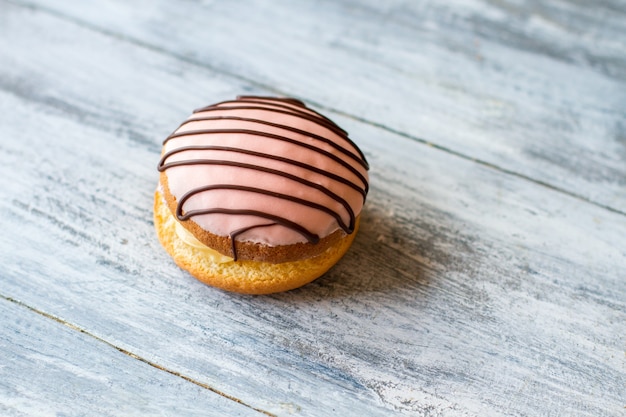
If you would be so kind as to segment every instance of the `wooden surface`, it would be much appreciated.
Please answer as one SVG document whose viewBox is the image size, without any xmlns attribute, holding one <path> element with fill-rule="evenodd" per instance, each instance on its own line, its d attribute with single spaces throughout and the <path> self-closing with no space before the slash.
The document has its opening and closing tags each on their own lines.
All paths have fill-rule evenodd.
<svg viewBox="0 0 626 417">
<path fill-rule="evenodd" d="M 10 416 L 110 415 L 443 416 L 622 416 L 626 408 L 626 2 L 613 0 L 599 2 L 411 1 L 202 1 L 1 1 L 0 8 L 0 209 L 2 213 L 0 293 L 0 414 Z M 358 237 L 347 256 L 324 277 L 297 291 L 261 297 L 235 295 L 204 286 L 176 267 L 155 239 L 151 210 L 161 142 L 193 108 L 247 93 L 287 95 L 302 99 L 346 128 L 371 161 L 371 188 Z"/>
</svg>

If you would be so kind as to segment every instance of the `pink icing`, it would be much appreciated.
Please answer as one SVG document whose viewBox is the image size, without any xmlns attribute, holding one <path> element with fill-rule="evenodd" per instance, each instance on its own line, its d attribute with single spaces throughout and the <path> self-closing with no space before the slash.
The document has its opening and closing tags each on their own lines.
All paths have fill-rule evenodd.
<svg viewBox="0 0 626 417">
<path fill-rule="evenodd" d="M 170 193 L 180 202 L 184 195 L 192 190 L 209 185 L 232 185 L 257 188 L 294 197 L 324 206 L 340 216 L 344 227 L 352 220 L 348 209 L 332 195 L 342 197 L 356 217 L 362 209 L 368 181 L 367 165 L 360 151 L 334 123 L 296 101 L 263 97 L 243 97 L 197 110 L 165 141 L 164 154 L 188 146 L 214 146 L 238 149 L 296 161 L 296 163 L 228 150 L 187 150 L 173 154 L 163 160 Z M 215 189 L 196 193 L 184 202 L 181 208 L 182 213 L 210 208 L 234 210 L 252 210 L 283 218 L 322 238 L 343 227 L 331 214 L 318 208 L 282 198 L 250 191 L 227 189 Z M 301 232 L 256 215 L 218 213 L 194 215 L 191 219 L 202 228 L 216 235 L 227 236 L 243 228 L 251 228 L 237 236 L 237 240 L 255 242 L 275 246 L 306 242 L 307 238 Z M 319 185 L 330 194 L 281 175 L 249 168 L 248 165 L 279 171 Z M 299 165 L 308 165 L 349 181 L 352 186 L 324 174 Z M 232 161 L 246 166 L 211 165 L 199 161 Z M 247 132 L 201 133 L 197 131 L 226 129 L 243 130 Z M 341 151 L 315 136 L 330 140 L 345 150 Z M 349 168 L 321 152 L 325 151 L 343 161 Z M 286 129 L 287 126 L 309 133 L 303 134 Z M 306 144 L 316 149 L 310 150 L 298 144 Z M 296 144 L 284 141 L 279 138 L 294 140 Z M 276 135 L 269 138 L 260 134 Z M 191 160 L 199 163 L 188 164 Z M 208 117 L 212 120 L 199 120 Z"/>
</svg>

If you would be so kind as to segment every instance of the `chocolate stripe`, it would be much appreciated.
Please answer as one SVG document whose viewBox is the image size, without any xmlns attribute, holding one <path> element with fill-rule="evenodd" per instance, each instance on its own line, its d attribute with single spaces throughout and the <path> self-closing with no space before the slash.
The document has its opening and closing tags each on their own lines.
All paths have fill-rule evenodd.
<svg viewBox="0 0 626 417">
<path fill-rule="evenodd" d="M 277 224 L 281 225 L 297 232 L 306 238 L 308 242 L 314 244 L 318 243 L 320 239 L 319 236 L 309 231 L 302 226 L 285 218 L 256 210 L 238 209 L 211 208 L 211 209 L 194 210 L 186 213 L 184 217 L 180 218 L 183 221 L 188 219 L 193 216 L 211 214 L 247 215 L 259 217 L 274 221 Z"/>
<path fill-rule="evenodd" d="M 235 242 L 236 238 L 241 234 L 247 231 L 255 228 L 259 228 L 273 226 L 278 223 L 269 223 L 267 224 L 255 225 L 242 228 L 236 230 L 231 232 L 229 236 L 231 241 L 231 249 L 232 253 L 233 261 L 237 261 L 237 254 Z"/>
<path fill-rule="evenodd" d="M 259 96 L 247 95 L 241 95 L 237 97 L 237 100 L 259 99 L 266 100 L 272 100 L 277 101 L 286 102 L 306 108 L 305 103 L 300 100 L 294 98 L 284 97 Z"/>
<path fill-rule="evenodd" d="M 221 107 L 209 106 L 205 108 L 194 111 L 194 114 L 210 111 L 214 111 L 218 110 L 222 111 L 235 110 L 256 110 L 272 112 L 301 118 L 315 123 L 329 130 L 343 138 L 347 138 L 347 133 L 341 129 L 340 129 L 333 123 L 320 118 L 313 114 L 283 110 L 275 108 L 250 105 L 237 105 L 233 106 L 225 106 Z"/>
<path fill-rule="evenodd" d="M 274 102 L 290 102 L 312 112 L 315 115 L 329 123 L 337 129 L 336 133 L 340 135 L 344 139 L 350 143 L 361 156 L 366 164 L 365 157 L 357 145 L 348 137 L 348 133 L 334 122 L 334 121 L 313 109 L 307 107 L 302 101 L 292 98 L 286 98 L 263 96 L 241 95 L 243 96 L 238 96 L 236 100 L 230 100 L 224 101 L 195 110 L 193 113 L 204 111 L 212 107 L 216 107 L 228 103 L 236 103 L 245 102 L 269 105 L 273 104 L 293 111 L 294 109 L 288 106 L 283 106 L 277 103 L 271 103 Z M 271 110 L 265 107 L 261 109 Z M 232 107 L 223 108 L 221 109 L 227 109 Z M 306 113 L 305 114 L 310 115 L 310 113 Z"/>
<path fill-rule="evenodd" d="M 358 177 L 364 184 L 368 183 L 364 176 L 355 168 L 337 156 L 317 147 L 289 138 L 269 133 L 245 129 L 205 129 L 201 130 L 197 130 L 175 133 L 169 136 L 164 142 L 165 145 L 169 140 L 181 137 L 198 135 L 203 134 L 249 134 L 255 136 L 260 136 L 278 140 L 294 144 L 312 150 L 329 158 L 341 165 Z"/>
<path fill-rule="evenodd" d="M 295 113 L 277 109 L 273 109 L 269 107 L 249 106 L 216 107 L 213 105 L 199 109 L 195 109 L 194 114 L 210 111 L 241 110 L 258 110 L 279 113 L 303 118 L 316 123 L 319 125 L 328 129 L 339 136 L 350 144 L 361 156 L 366 163 L 365 157 L 357 145 L 348 137 L 347 132 L 339 127 L 329 119 L 324 118 L 324 120 L 328 120 L 328 122 L 322 123 L 316 117 L 309 114 L 302 115 L 301 113 Z M 235 101 L 228 101 L 228 103 L 239 103 Z M 315 113 L 322 117 L 319 113 Z M 221 103 L 227 103 L 226 101 Z"/>
<path fill-rule="evenodd" d="M 165 163 L 168 158 L 176 154 L 188 151 L 202 150 L 215 151 L 221 151 L 232 152 L 255 156 L 275 160 L 286 163 L 306 169 L 342 183 L 352 188 L 361 194 L 365 202 L 367 192 L 367 188 L 360 188 L 358 185 L 336 174 L 323 170 L 311 165 L 295 160 L 274 155 L 254 151 L 245 149 L 221 146 L 210 146 L 187 146 L 175 149 L 164 154 L 159 163 L 157 169 L 160 171 L 166 170 L 169 165 Z M 367 182 L 363 185 L 367 187 Z"/>
<path fill-rule="evenodd" d="M 350 219 L 349 228 L 353 231 L 355 222 L 355 216 L 353 210 L 346 200 L 321 185 L 281 171 L 252 164 L 243 163 L 232 161 L 199 159 L 201 160 L 190 160 L 173 162 L 164 166 L 163 170 L 176 166 L 199 165 L 205 165 L 228 166 L 254 170 L 268 173 L 280 176 L 297 182 L 301 184 L 315 189 L 325 194 L 342 205 L 348 214 Z M 183 210 L 179 201 L 177 209 L 177 216 Z M 188 192 L 183 198 L 190 193 Z"/>
<path fill-rule="evenodd" d="M 330 119 L 311 109 L 304 107 L 308 110 L 312 111 L 314 115 L 302 112 L 297 113 L 287 112 L 269 107 L 249 106 L 227 107 L 216 107 L 219 105 L 227 103 L 232 103 L 234 104 L 244 102 L 252 103 L 252 101 L 225 101 L 215 105 L 207 106 L 203 108 L 195 110 L 194 113 L 216 110 L 238 109 L 251 110 L 260 110 L 273 111 L 277 113 L 287 114 L 295 116 L 305 115 L 304 119 L 315 122 L 319 125 L 328 129 L 339 136 L 350 144 L 360 155 L 366 163 L 364 155 L 356 144 L 348 137 L 348 133 Z M 257 101 L 256 103 L 259 104 L 272 105 L 271 103 Z M 315 116 L 323 119 L 324 123 L 319 123 Z M 293 108 L 289 108 L 289 110 L 294 110 Z"/>
<path fill-rule="evenodd" d="M 233 190 L 256 193 L 265 195 L 289 201 L 321 211 L 333 217 L 344 231 L 348 234 L 352 233 L 354 229 L 354 223 L 351 219 L 351 225 L 346 225 L 340 215 L 331 209 L 320 204 L 307 200 L 281 193 L 260 189 L 261 188 L 228 184 L 215 184 L 196 188 L 186 193 L 180 200 L 177 207 L 176 216 L 181 220 L 185 220 L 186 214 L 183 214 L 183 207 L 188 199 L 199 193 L 216 190 Z"/>
<path fill-rule="evenodd" d="M 282 105 L 284 104 L 278 104 L 281 102 L 270 101 L 266 98 L 261 97 L 247 96 L 247 98 L 238 100 L 239 102 L 261 104 L 279 107 L 291 110 L 294 110 L 293 107 Z M 314 110 L 303 105 L 302 108 L 307 111 L 296 110 L 301 113 L 307 114 L 311 114 L 318 117 L 331 124 L 337 129 L 347 136 L 347 132 L 333 121 L 327 117 L 320 113 Z M 224 102 L 215 105 L 218 106 L 225 103 Z"/>
<path fill-rule="evenodd" d="M 323 124 L 327 124 L 334 130 L 341 132 L 342 135 L 347 135 L 346 131 L 340 127 L 330 119 L 323 115 L 305 106 L 299 106 L 297 109 L 292 106 L 286 105 L 281 102 L 271 101 L 264 99 L 255 99 L 251 97 L 245 99 L 224 101 L 204 107 L 203 109 L 212 108 L 230 108 L 223 105 L 232 104 L 241 104 L 241 103 L 253 105 L 260 105 L 264 108 L 270 108 L 268 109 L 276 108 L 281 110 L 290 112 L 291 114 L 296 115 L 316 118 Z"/>
<path fill-rule="evenodd" d="M 363 154 L 353 142 L 349 140 L 347 142 L 356 150 L 359 155 L 356 155 L 332 140 L 328 138 L 289 126 L 257 119 L 235 116 L 217 116 L 213 117 L 202 117 L 189 119 L 180 124 L 178 128 L 192 122 L 203 121 L 228 120 L 234 120 L 261 124 L 282 129 L 306 136 L 323 142 L 331 146 L 338 151 L 354 160 L 366 169 L 370 169 Z"/>
</svg>

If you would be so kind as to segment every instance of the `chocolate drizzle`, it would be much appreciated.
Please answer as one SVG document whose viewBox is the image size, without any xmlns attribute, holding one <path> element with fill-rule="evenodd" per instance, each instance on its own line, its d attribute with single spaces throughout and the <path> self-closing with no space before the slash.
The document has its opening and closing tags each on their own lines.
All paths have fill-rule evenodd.
<svg viewBox="0 0 626 417">
<path fill-rule="evenodd" d="M 294 203 L 325 213 L 334 218 L 340 228 L 348 235 L 354 231 L 356 218 L 353 208 L 344 198 L 323 185 L 284 171 L 257 164 L 221 159 L 186 159 L 169 162 L 170 157 L 192 151 L 213 151 L 243 154 L 299 167 L 342 184 L 359 193 L 365 201 L 368 190 L 368 181 L 346 158 L 366 169 L 368 164 L 360 149 L 347 137 L 347 133 L 328 118 L 307 108 L 304 103 L 296 99 L 253 96 L 241 96 L 233 101 L 226 101 L 195 110 L 193 117 L 182 123 L 179 128 L 189 123 L 223 121 L 241 122 L 247 128 L 225 129 L 203 129 L 175 132 L 165 139 L 164 143 L 183 137 L 202 135 L 222 135 L 225 139 L 218 145 L 203 145 L 181 146 L 163 154 L 157 167 L 161 173 L 173 167 L 197 165 L 224 166 L 260 172 L 281 177 L 322 193 L 340 205 L 350 220 L 346 223 L 340 213 L 327 206 L 314 201 L 258 187 L 230 184 L 210 184 L 189 190 L 178 200 L 175 214 L 178 220 L 185 221 L 195 216 L 211 214 L 224 214 L 238 216 L 254 216 L 267 221 L 244 227 L 230 232 L 232 256 L 237 261 L 235 242 L 238 236 L 252 229 L 279 225 L 292 230 L 304 237 L 310 243 L 316 244 L 321 238 L 303 226 L 283 216 L 247 208 L 238 209 L 214 207 L 185 211 L 184 206 L 189 199 L 198 194 L 222 190 L 234 190 L 239 192 L 259 194 Z M 337 174 L 292 158 L 228 145 L 228 135 L 247 135 L 264 140 L 276 140 L 289 143 L 319 154 L 350 172 L 359 182 L 355 182 Z M 283 114 L 313 122 L 328 131 L 329 137 L 311 133 L 289 126 L 265 120 L 244 116 L 246 110 L 260 111 Z M 291 133 L 301 135 L 332 147 L 334 153 L 287 135 Z M 248 127 L 255 124 L 280 129 L 284 134 L 270 133 Z M 203 116 L 217 111 L 228 114 L 215 116 Z M 227 113 L 236 111 L 236 116 Z M 337 137 L 343 143 L 337 143 Z"/>
<path fill-rule="evenodd" d="M 366 179 L 353 167 L 334 154 L 328 152 L 311 145 L 299 142 L 299 141 L 281 136 L 268 133 L 244 129 L 204 129 L 171 134 L 165 141 L 175 138 L 186 136 L 192 136 L 202 134 L 248 134 L 257 136 L 261 136 L 290 143 L 306 148 L 319 153 L 331 159 L 344 167 L 350 171 L 362 181 L 364 194 L 368 192 L 368 184 Z M 174 153 L 187 150 L 193 150 L 193 147 L 181 147 L 163 156 L 159 164 L 159 170 L 163 170 L 170 166 L 176 166 L 171 164 L 167 166 L 164 165 L 165 160 Z M 251 154 L 252 151 L 246 152 L 244 151 L 240 153 L 246 153 Z"/>
<path fill-rule="evenodd" d="M 178 153 L 196 150 L 209 150 L 233 152 L 261 157 L 291 164 L 306 169 L 347 185 L 360 193 L 363 197 L 364 202 L 369 188 L 367 182 L 358 172 L 356 173 L 364 183 L 364 188 L 361 188 L 356 184 L 340 176 L 318 168 L 314 166 L 292 159 L 270 154 L 263 153 L 245 149 L 220 146 L 185 146 L 170 151 L 163 155 L 158 165 L 158 170 L 163 171 L 169 167 L 185 165 L 200 164 L 211 164 L 211 160 L 193 160 L 165 163 L 168 158 Z"/>
<path fill-rule="evenodd" d="M 364 156 L 352 141 L 345 137 L 344 139 L 353 147 L 357 150 L 358 154 L 356 155 L 330 139 L 292 127 L 257 119 L 232 116 L 218 116 L 216 117 L 207 117 L 191 118 L 182 123 L 179 128 L 191 122 L 203 121 L 226 120 L 234 120 L 246 122 L 250 122 L 268 126 L 275 127 L 286 130 L 312 138 L 323 142 L 331 146 L 343 154 L 349 157 L 367 170 L 369 166 Z M 172 135 L 163 142 L 164 144 L 175 135 Z M 224 110 L 217 108 L 219 109 L 204 110 L 207 111 L 215 110 L 214 111 Z M 283 138 L 286 140 L 289 138 Z"/>
</svg>

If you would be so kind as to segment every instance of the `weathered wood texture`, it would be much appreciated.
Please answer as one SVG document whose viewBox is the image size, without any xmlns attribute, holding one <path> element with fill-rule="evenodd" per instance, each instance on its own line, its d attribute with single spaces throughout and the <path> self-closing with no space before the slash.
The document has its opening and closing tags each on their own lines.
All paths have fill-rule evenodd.
<svg viewBox="0 0 626 417">
<path fill-rule="evenodd" d="M 3 330 L 0 334 L 0 354 L 2 367 L 0 383 L 0 413 L 4 416 L 20 416 L 31 415 L 40 417 L 73 415 L 124 416 L 260 416 L 259 412 L 201 387 L 191 384 L 183 379 L 126 355 L 113 347 L 36 313 L 24 307 L 0 298 L 0 314 Z"/>
<path fill-rule="evenodd" d="M 553 1 L 545 6 L 529 0 L 520 2 L 480 0 L 443 2 L 435 1 L 328 1 L 313 2 L 273 1 L 185 2 L 108 0 L 100 8 L 80 0 L 57 2 L 29 1 L 66 19 L 115 36 L 121 41 L 133 43 L 248 81 L 254 85 L 302 98 L 416 140 L 430 142 L 449 152 L 480 161 L 626 214 L 626 115 L 626 6 L 623 1 Z"/>
<path fill-rule="evenodd" d="M 156 395 L 162 413 L 169 416 L 197 395 L 200 410 L 219 392 L 215 405 L 238 411 L 283 415 L 414 415 L 469 416 L 500 415 L 621 415 L 625 407 L 626 215 L 597 205 L 537 183 L 560 187 L 561 166 L 511 152 L 511 169 L 533 173 L 530 179 L 470 160 L 474 153 L 459 155 L 411 139 L 409 126 L 427 126 L 417 134 L 428 142 L 465 138 L 467 148 L 477 152 L 499 133 L 497 125 L 474 111 L 472 100 L 482 100 L 477 76 L 457 81 L 466 88 L 453 100 L 437 86 L 446 82 L 450 53 L 471 69 L 472 59 L 432 40 L 428 55 L 406 54 L 430 67 L 432 80 L 417 89 L 391 69 L 372 71 L 370 83 L 363 73 L 352 72 L 351 55 L 332 55 L 338 65 L 322 72 L 326 56 L 305 55 L 344 50 L 316 45 L 310 35 L 316 23 L 325 25 L 318 38 L 333 30 L 357 31 L 351 42 L 367 42 L 360 14 L 374 11 L 324 3 L 276 8 L 271 19 L 255 1 L 233 26 L 225 6 L 189 4 L 181 11 L 164 4 L 126 9 L 122 3 L 92 11 L 64 2 L 53 4 L 64 14 L 2 2 L 0 12 L 0 209 L 4 220 L 0 243 L 0 307 L 4 318 L 0 338 L 3 356 L 17 359 L 0 367 L 1 404 L 12 415 L 69 411 L 91 415 L 92 402 L 72 398 L 71 408 L 44 376 L 24 393 L 33 364 L 25 359 L 24 345 L 43 344 L 32 353 L 55 360 L 38 362 L 43 374 L 90 386 L 78 369 L 140 389 L 140 396 Z M 372 164 L 372 186 L 359 236 L 349 254 L 327 276 L 300 290 L 264 297 L 232 295 L 202 285 L 177 268 L 156 242 L 150 216 L 161 140 L 195 107 L 246 92 L 268 93 L 286 90 L 337 109 L 353 109 L 327 113 L 356 138 Z M 621 123 L 616 108 L 606 107 L 588 120 L 593 132 L 585 132 L 585 124 L 570 126 L 572 134 L 551 140 L 558 129 L 538 116 L 508 127 L 522 149 L 534 140 L 522 133 L 537 132 L 537 150 L 549 153 L 566 140 L 577 153 L 569 156 L 589 169 L 606 170 L 606 183 L 573 176 L 571 192 L 584 197 L 596 184 L 603 196 L 612 195 L 611 209 L 624 207 L 622 170 L 608 157 L 595 160 L 594 152 L 582 152 L 584 134 L 593 133 L 593 146 L 609 146 L 611 141 L 598 126 Z M 551 79 L 557 83 L 550 99 L 527 102 L 524 94 L 542 94 L 546 80 L 539 75 L 521 77 L 523 89 L 515 94 L 514 69 L 500 70 L 498 91 L 529 106 L 564 105 L 569 94 L 582 97 L 594 86 L 605 87 L 570 105 L 574 114 L 603 97 L 618 101 L 623 90 L 617 57 L 609 73 L 562 59 L 560 64 L 541 54 L 511 50 L 493 43 L 491 60 L 520 57 L 547 70 L 565 64 L 568 74 L 582 71 L 591 81 L 566 88 L 556 69 Z M 240 48 L 256 47 L 259 69 L 251 59 L 236 64 L 222 29 L 248 27 Z M 143 408 L 112 397 L 102 408 L 113 415 Z M 286 42 L 280 28 L 264 30 L 279 18 L 284 24 L 304 28 Z M 397 42 L 414 39 L 381 21 L 380 36 L 397 36 Z M 202 20 L 214 32 L 214 41 L 191 35 Z M 291 76 L 278 58 L 290 60 L 297 46 L 301 55 Z M 40 408 L 11 407 L 40 395 Z M 466 111 L 476 130 L 467 130 L 456 116 Z M 545 116 L 567 124 L 570 116 L 556 113 Z M 378 83 L 398 83 L 386 96 Z M 431 118 L 413 118 L 415 104 Z M 384 63 L 390 67 L 407 64 L 397 57 Z M 77 346 L 71 359 L 63 352 L 71 343 Z M 257 72 L 271 78 L 248 81 Z M 100 357 L 99 368 L 85 366 Z M 139 19 L 127 30 L 125 24 L 132 18 Z M 387 127 L 405 124 L 397 133 Z"/>
</svg>

